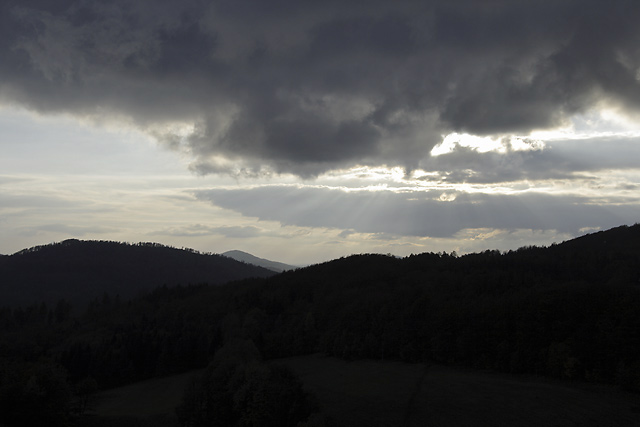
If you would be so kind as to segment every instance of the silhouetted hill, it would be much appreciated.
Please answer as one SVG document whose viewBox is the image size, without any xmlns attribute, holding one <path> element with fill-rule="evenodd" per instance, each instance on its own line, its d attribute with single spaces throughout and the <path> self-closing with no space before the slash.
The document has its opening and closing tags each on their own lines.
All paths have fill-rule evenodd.
<svg viewBox="0 0 640 427">
<path fill-rule="evenodd" d="M 0 424 L 34 411 L 34 402 L 67 410 L 53 398 L 64 394 L 37 395 L 33 371 L 47 384 L 57 377 L 59 387 L 81 384 L 83 378 L 93 378 L 104 388 L 205 367 L 227 349 L 232 360 L 243 360 L 244 354 L 267 360 L 318 353 L 346 360 L 377 360 L 446 365 L 583 382 L 615 384 L 622 389 L 640 393 L 640 225 L 620 227 L 547 247 L 530 246 L 507 252 L 492 250 L 461 256 L 444 253 L 427 253 L 401 258 L 377 254 L 356 255 L 263 278 L 251 278 L 220 286 L 189 286 L 161 287 L 125 304 L 106 298 L 90 303 L 85 313 L 72 313 L 62 304 L 0 309 Z M 105 277 L 104 264 L 92 260 L 113 258 L 106 246 L 122 247 L 127 259 L 118 258 L 119 278 L 146 263 L 153 263 L 146 270 L 168 277 L 176 271 L 161 260 L 186 257 L 179 270 L 188 271 L 205 258 L 191 257 L 192 253 L 161 247 L 157 249 L 173 256 L 145 258 L 135 251 L 157 246 L 70 242 L 23 252 L 7 258 L 13 262 L 42 256 L 48 262 L 23 264 L 20 271 L 44 265 L 59 276 L 71 266 L 89 276 L 80 266 L 94 274 L 90 277 Z M 236 374 L 223 365 L 215 365 L 211 384 L 224 385 L 210 388 L 203 382 L 197 392 L 222 408 L 234 401 L 227 387 Z M 65 249 L 74 256 L 45 257 L 47 251 Z M 269 379 L 268 371 L 260 371 L 263 379 Z M 55 374 L 61 368 L 67 377 Z M 26 396 L 18 402 L 12 396 Z"/>
<path fill-rule="evenodd" d="M 257 257 L 249 253 L 237 250 L 230 250 L 221 254 L 235 260 L 247 263 L 262 267 L 279 273 L 283 271 L 296 269 L 296 267 L 287 264 L 266 259 Z"/>
<path fill-rule="evenodd" d="M 628 226 L 624 225 L 604 231 L 600 231 L 592 233 L 564 242 L 560 246 L 564 249 L 570 250 L 592 251 L 604 253 L 625 252 L 636 252 L 640 250 L 640 223 L 632 226 Z"/>
<path fill-rule="evenodd" d="M 0 257 L 0 299 L 4 305 L 29 304 L 40 302 L 54 303 L 61 298 L 76 304 L 84 304 L 106 292 L 113 296 L 117 294 L 122 298 L 130 298 L 142 292 L 162 285 L 193 284 L 201 283 L 218 284 L 250 277 L 266 277 L 275 273 L 266 269 L 236 261 L 224 256 L 200 253 L 187 249 L 179 249 L 152 243 L 128 244 L 118 242 L 67 240 L 62 242 L 26 249 L 9 256 Z"/>
</svg>

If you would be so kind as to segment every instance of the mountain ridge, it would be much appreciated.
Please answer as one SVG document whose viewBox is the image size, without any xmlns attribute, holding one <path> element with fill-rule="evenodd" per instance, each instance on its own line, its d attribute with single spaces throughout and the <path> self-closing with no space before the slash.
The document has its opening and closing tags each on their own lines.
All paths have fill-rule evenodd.
<svg viewBox="0 0 640 427">
<path fill-rule="evenodd" d="M 220 255 L 226 256 L 233 259 L 250 264 L 259 266 L 279 273 L 284 271 L 291 270 L 298 268 L 294 266 L 280 262 L 274 261 L 267 259 L 258 257 L 254 255 L 243 251 L 237 250 L 231 250 L 223 253 Z"/>
<path fill-rule="evenodd" d="M 323 275 L 342 269 L 347 259 L 350 264 L 366 263 L 366 257 L 356 255 L 306 267 L 297 267 L 260 258 L 242 251 L 228 251 L 222 254 L 203 253 L 187 248 L 177 248 L 149 242 L 131 243 L 70 239 L 63 241 L 24 249 L 13 254 L 0 256 L 0 299 L 5 306 L 29 304 L 43 302 L 54 303 L 61 299 L 81 305 L 106 293 L 123 298 L 130 298 L 163 285 L 220 284 L 230 281 L 273 276 L 282 271 L 288 275 L 299 270 L 302 277 L 310 270 Z M 536 269 L 556 270 L 562 279 L 584 280 L 602 279 L 637 283 L 639 273 L 634 264 L 640 252 L 640 223 L 630 226 L 625 225 L 606 230 L 590 233 L 550 246 L 526 246 L 506 252 L 491 250 L 463 255 L 424 253 L 401 258 L 380 255 L 378 263 L 390 270 L 413 264 L 418 265 L 421 270 L 434 263 L 428 259 L 443 258 L 458 259 L 458 265 L 469 270 L 477 267 L 506 269 L 521 268 L 525 264 L 537 274 Z M 593 260 L 616 257 L 625 264 L 620 268 L 613 264 L 604 267 Z M 349 277 L 355 274 L 369 277 L 362 268 L 345 272 Z"/>
<path fill-rule="evenodd" d="M 349 361 L 372 360 L 417 363 L 427 367 L 437 364 L 570 381 L 615 385 L 626 391 L 640 391 L 640 224 L 607 230 L 547 247 L 526 246 L 509 252 L 493 250 L 470 254 L 424 253 L 403 258 L 380 254 L 358 254 L 262 278 L 240 280 L 220 286 L 163 286 L 123 303 L 111 298 L 93 299 L 84 312 L 72 312 L 65 303 L 47 307 L 32 300 L 31 306 L 0 309 L 0 357 L 7 362 L 0 365 L 0 422 L 34 409 L 29 400 L 16 407 L 13 389 L 32 394 L 35 389 L 22 379 L 33 377 L 33 362 L 39 360 L 44 382 L 57 367 L 68 373 L 69 387 L 91 377 L 102 387 L 108 388 L 154 377 L 176 374 L 209 366 L 217 369 L 221 361 L 273 360 L 317 353 Z M 103 256 L 91 244 L 71 241 L 60 246 L 91 259 Z M 141 262 L 134 251 L 152 246 L 194 260 L 187 252 L 152 244 L 124 245 L 133 264 Z M 22 260 L 61 248 L 44 246 L 13 257 Z M 111 244 L 96 245 L 103 250 Z M 63 272 L 69 265 L 58 266 Z"/>
<path fill-rule="evenodd" d="M 0 299 L 6 305 L 30 304 L 37 302 L 55 303 L 58 299 L 64 299 L 74 304 L 84 304 L 106 293 L 124 298 L 129 298 L 163 285 L 169 286 L 206 283 L 217 284 L 254 277 L 267 277 L 276 273 L 264 268 L 239 262 L 219 254 L 201 253 L 192 249 L 180 249 L 155 243 L 130 243 L 70 239 L 65 241 L 32 247 L 0 258 Z"/>
</svg>

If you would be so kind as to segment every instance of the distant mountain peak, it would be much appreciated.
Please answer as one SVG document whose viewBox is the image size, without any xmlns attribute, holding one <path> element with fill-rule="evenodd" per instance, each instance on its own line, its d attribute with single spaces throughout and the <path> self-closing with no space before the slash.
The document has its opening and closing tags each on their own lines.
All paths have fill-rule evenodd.
<svg viewBox="0 0 640 427">
<path fill-rule="evenodd" d="M 258 257 L 246 252 L 238 250 L 232 250 L 222 253 L 222 255 L 239 261 L 258 266 L 268 269 L 272 271 L 279 272 L 295 269 L 296 267 L 291 265 Z"/>
</svg>

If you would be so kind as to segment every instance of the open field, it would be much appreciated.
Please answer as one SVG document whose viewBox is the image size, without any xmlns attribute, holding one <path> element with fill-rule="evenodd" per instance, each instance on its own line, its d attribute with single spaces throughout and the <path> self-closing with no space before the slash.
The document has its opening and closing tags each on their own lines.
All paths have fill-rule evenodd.
<svg viewBox="0 0 640 427">
<path fill-rule="evenodd" d="M 359 361 L 351 362 L 318 356 L 282 360 L 296 372 L 308 390 L 316 395 L 324 411 L 345 426 L 444 426 L 557 426 L 627 426 L 640 425 L 640 396 L 617 392 L 616 388 L 581 384 L 568 384 L 537 378 L 527 378 L 434 365 L 430 366 L 376 361 Z"/>
<path fill-rule="evenodd" d="M 198 374 L 202 371 L 195 371 L 184 374 L 153 379 L 102 392 L 97 395 L 93 409 L 89 414 L 84 425 L 90 426 L 103 427 L 111 426 L 124 427 L 132 426 L 139 427 L 153 426 L 166 427 L 177 425 L 177 419 L 175 415 L 175 408 L 181 401 L 184 389 L 193 376 Z"/>
<path fill-rule="evenodd" d="M 306 389 L 315 395 L 322 410 L 339 422 L 340 426 L 415 426 L 507 426 L 511 427 L 548 426 L 594 426 L 604 427 L 640 425 L 640 396 L 620 392 L 612 387 L 557 382 L 538 378 L 516 377 L 500 374 L 440 366 L 376 361 L 346 361 L 316 355 L 284 359 L 272 362 L 289 366 L 304 383 Z M 111 426 L 177 426 L 174 411 L 190 378 L 197 372 L 151 380 L 100 393 L 94 411 L 86 425 L 102 427 Z"/>
</svg>

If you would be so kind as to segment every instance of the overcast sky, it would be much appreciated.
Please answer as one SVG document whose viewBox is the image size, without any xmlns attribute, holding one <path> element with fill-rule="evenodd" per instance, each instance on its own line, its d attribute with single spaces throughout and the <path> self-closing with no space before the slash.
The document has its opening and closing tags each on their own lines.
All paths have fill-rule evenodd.
<svg viewBox="0 0 640 427">
<path fill-rule="evenodd" d="M 596 230 L 640 222 L 640 3 L 636 0 L 425 0 L 367 1 L 252 0 L 184 1 L 0 0 L 0 253 L 9 254 L 30 246 L 72 238 L 156 242 L 214 252 L 238 249 L 263 257 L 294 264 L 308 264 L 354 253 L 377 252 L 405 255 L 429 251 L 465 252 L 551 244 Z"/>
</svg>

